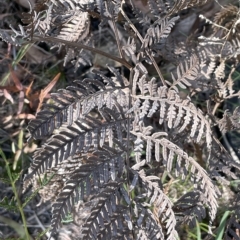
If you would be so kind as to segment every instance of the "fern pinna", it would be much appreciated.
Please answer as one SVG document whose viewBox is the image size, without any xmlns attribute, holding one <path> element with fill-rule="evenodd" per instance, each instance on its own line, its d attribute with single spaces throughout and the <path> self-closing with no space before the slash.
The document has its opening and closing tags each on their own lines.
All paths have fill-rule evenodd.
<svg viewBox="0 0 240 240">
<path fill-rule="evenodd" d="M 0 32 L 3 39 L 14 44 L 21 44 L 25 41 L 45 41 L 60 49 L 65 46 L 66 50 L 65 64 L 71 59 L 77 69 L 91 64 L 94 54 L 99 54 L 118 62 L 123 68 L 108 66 L 102 71 L 94 69 L 83 78 L 76 79 L 67 88 L 51 94 L 51 98 L 45 103 L 35 119 L 30 122 L 28 128 L 31 135 L 30 139 L 41 140 L 43 145 L 35 152 L 29 172 L 24 179 L 24 189 L 31 185 L 36 189 L 39 185 L 38 179 L 44 176 L 51 177 L 50 184 L 39 191 L 43 199 L 52 201 L 52 213 L 51 236 L 55 236 L 65 217 L 71 212 L 78 223 L 77 239 L 178 239 L 178 229 L 181 224 L 188 224 L 193 227 L 203 219 L 207 217 L 211 227 L 217 213 L 220 192 L 215 181 L 220 180 L 224 174 L 234 179 L 237 175 L 231 169 L 240 170 L 239 163 L 234 161 L 214 135 L 213 130 L 215 109 L 212 115 L 201 109 L 191 97 L 195 94 L 206 89 L 206 84 L 213 75 L 221 97 L 230 98 L 235 94 L 232 87 L 231 72 L 227 85 L 222 80 L 225 76 L 224 69 L 216 70 L 217 57 L 214 52 L 214 40 L 218 45 L 221 40 L 202 38 L 196 39 L 193 45 L 188 38 L 188 46 L 179 50 L 178 42 L 174 41 L 174 27 L 179 21 L 178 13 L 187 8 L 203 5 L 210 1 L 175 1 L 149 0 L 148 5 L 151 15 L 137 8 L 132 1 L 128 4 L 120 0 L 79 1 L 75 0 L 38 0 L 32 11 L 24 16 L 25 27 L 21 27 L 21 32 L 14 30 L 15 36 L 10 36 L 8 31 Z M 113 31 L 119 56 L 114 56 L 95 47 L 97 40 L 92 33 L 91 18 L 99 19 L 99 26 L 105 27 L 109 24 Z M 180 180 L 188 179 L 192 182 L 191 190 L 174 199 L 168 192 L 173 178 Z M 172 62 L 176 67 L 170 74 L 163 75 L 156 58 L 160 57 Z M 219 122 L 221 131 L 227 128 L 227 120 L 237 128 L 239 123 L 225 112 L 223 119 Z M 229 56 L 222 63 L 230 59 L 236 61 L 236 56 L 231 51 Z M 134 25 L 131 19 L 131 13 L 140 21 Z M 235 214 L 228 226 L 237 222 Z M 188 92 L 190 96 L 183 96 L 183 90 Z M 188 145 L 195 146 L 195 151 L 190 150 Z M 75 213 L 77 208 L 82 210 L 80 214 Z M 123 39 L 127 34 L 128 40 Z M 239 116 L 236 109 L 235 115 Z"/>
</svg>

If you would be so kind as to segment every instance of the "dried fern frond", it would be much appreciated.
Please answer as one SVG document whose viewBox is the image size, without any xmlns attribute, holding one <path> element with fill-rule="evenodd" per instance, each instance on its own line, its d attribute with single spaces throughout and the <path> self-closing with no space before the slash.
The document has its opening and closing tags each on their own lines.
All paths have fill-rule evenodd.
<svg viewBox="0 0 240 240">
<path fill-rule="evenodd" d="M 206 4 L 212 0 L 176 0 L 174 6 L 169 10 L 168 15 L 169 16 L 175 13 L 177 13 L 183 10 L 188 8 L 201 6 L 205 4 Z"/>
<path fill-rule="evenodd" d="M 240 128 L 240 110 L 238 106 L 234 111 L 232 115 L 226 110 L 223 115 L 222 119 L 220 119 L 219 123 L 218 121 L 221 132 L 225 133 L 230 131 L 235 130 Z"/>
<path fill-rule="evenodd" d="M 205 134 L 205 136 L 208 148 L 210 148 L 212 139 L 211 128 L 209 123 L 206 119 L 202 112 L 193 105 L 189 99 L 182 100 L 179 96 L 177 90 L 168 90 L 167 87 L 152 88 L 154 82 L 153 78 L 150 83 L 147 83 L 144 74 L 139 80 L 138 85 L 142 95 L 133 96 L 135 102 L 133 106 L 132 111 L 134 111 L 135 119 L 133 124 L 133 128 L 136 129 L 143 126 L 144 120 L 149 117 L 152 117 L 155 112 L 159 112 L 159 125 L 166 121 L 169 128 L 178 128 L 178 132 L 182 132 L 184 130 L 189 126 L 191 127 L 190 137 L 194 138 L 198 143 Z"/>
<path fill-rule="evenodd" d="M 227 31 L 229 30 L 233 27 L 234 27 L 235 22 L 237 21 L 239 9 L 238 7 L 230 4 L 231 5 L 227 5 L 220 9 L 220 11 L 216 13 L 216 14 L 213 21 L 214 23 L 212 26 L 214 33 L 215 34 L 220 33 L 220 36 L 223 37 L 230 32 Z M 235 30 L 236 32 L 236 29 Z"/>
<path fill-rule="evenodd" d="M 39 174 L 39 178 L 33 177 L 35 178 L 31 178 L 27 181 L 25 183 L 23 187 L 23 191 L 27 191 L 26 190 L 30 184 L 32 185 L 33 189 L 33 190 L 37 191 L 40 187 L 39 193 L 43 202 L 48 201 L 54 202 L 59 194 L 60 194 L 65 183 L 68 179 L 71 174 L 83 164 L 79 155 L 75 155 L 75 156 L 69 158 L 59 163 L 56 167 L 50 168 L 46 170 L 44 174 Z M 48 184 L 47 185 L 42 187 L 41 184 L 45 179 L 50 179 Z"/>
<path fill-rule="evenodd" d="M 149 27 L 143 41 L 142 47 L 143 49 L 148 48 L 154 48 L 154 46 L 162 42 L 160 41 L 166 38 L 167 38 L 171 31 L 171 30 L 175 24 L 175 22 L 180 18 L 178 17 L 173 17 L 172 19 L 168 20 L 168 18 L 157 20 Z"/>
<path fill-rule="evenodd" d="M 207 173 L 193 158 L 188 156 L 186 152 L 170 141 L 162 137 L 163 133 L 161 132 L 156 132 L 151 135 L 151 129 L 148 127 L 148 131 L 138 132 L 130 132 L 137 137 L 136 143 L 135 151 L 138 152 L 140 151 L 136 147 L 138 147 L 140 142 L 142 148 L 146 142 L 146 161 L 148 162 L 152 161 L 151 151 L 154 145 L 155 151 L 155 160 L 159 162 L 160 160 L 160 154 L 163 159 L 163 163 L 165 166 L 167 171 L 171 172 L 173 168 L 173 161 L 176 157 L 176 167 L 174 167 L 176 176 L 182 175 L 180 176 L 183 178 L 187 177 L 188 172 L 191 173 L 191 181 L 203 192 L 204 196 L 204 201 L 209 208 L 210 213 L 211 221 L 215 218 L 218 206 L 217 199 L 218 194 L 220 194 L 219 190 L 213 184 Z M 136 162 L 140 162 L 139 158 L 141 157 L 141 153 L 136 156 Z"/>
<path fill-rule="evenodd" d="M 133 13 L 135 16 L 136 21 L 140 23 L 143 26 L 150 26 L 151 18 L 150 20 L 150 16 L 149 18 L 148 15 L 144 13 L 140 10 L 138 9 L 134 6 L 132 6 L 132 9 Z"/>
<path fill-rule="evenodd" d="M 88 114 L 90 111 L 96 107 L 100 109 L 105 106 L 111 109 L 115 106 L 118 110 L 119 107 L 117 103 L 116 96 L 118 96 L 118 102 L 122 105 L 121 103 L 127 102 L 128 97 L 124 90 L 124 80 L 116 71 L 115 73 L 115 77 L 109 78 L 105 77 L 101 72 L 95 72 L 103 78 L 100 80 L 86 79 L 82 81 L 75 81 L 73 85 L 66 88 L 66 90 L 59 90 L 59 93 L 55 93 L 51 95 L 52 102 L 48 104 L 43 104 L 43 109 L 37 114 L 37 118 L 31 121 L 28 127 L 28 129 L 34 139 L 40 139 L 46 136 L 51 134 L 55 128 L 59 128 L 63 123 L 65 123 L 70 126 L 74 123 L 73 122 Z M 118 83 L 115 83 L 115 78 L 119 79 Z M 102 83 L 106 81 L 106 84 Z M 95 90 L 97 86 L 98 90 Z"/>
<path fill-rule="evenodd" d="M 149 239 L 153 240 L 154 239 L 159 240 L 164 239 L 164 235 L 163 232 L 162 227 L 159 223 L 159 221 L 153 213 L 148 209 L 147 209 L 140 204 L 137 204 L 136 207 L 139 213 L 139 211 L 141 211 L 138 216 L 137 222 L 138 228 L 139 226 L 139 231 L 137 235 L 137 238 L 138 240 L 143 239 L 147 240 Z"/>
<path fill-rule="evenodd" d="M 238 172 L 240 169 L 240 164 L 238 160 L 237 162 L 235 158 L 234 160 L 231 155 L 228 153 L 226 149 L 222 147 L 216 139 L 214 139 L 213 144 L 213 146 L 211 150 L 211 155 L 212 157 L 209 166 L 210 171 L 212 172 L 212 176 L 214 177 L 216 176 L 217 180 L 220 176 L 221 178 L 225 175 L 229 177 L 227 179 L 234 179 L 238 178 L 234 172 Z"/>
<path fill-rule="evenodd" d="M 58 38 L 74 42 L 76 41 L 80 41 L 86 38 L 89 33 L 89 29 L 90 25 L 89 17 L 87 12 L 78 11 L 74 11 L 71 15 L 70 19 L 65 23 L 61 26 L 61 30 L 59 35 L 57 36 Z"/>
<path fill-rule="evenodd" d="M 136 43 L 134 39 L 132 38 L 128 38 L 127 44 L 123 47 L 122 48 L 123 52 L 124 51 L 128 57 L 132 57 L 136 52 Z"/>
<path fill-rule="evenodd" d="M 121 153 L 117 153 L 117 155 L 111 155 L 107 152 L 100 151 L 102 152 L 93 152 L 91 156 L 83 161 L 87 162 L 81 166 L 71 174 L 70 179 L 66 183 L 53 206 L 53 215 L 51 224 L 52 228 L 51 232 L 54 233 L 59 226 L 62 219 L 70 212 L 74 202 L 76 203 L 80 200 L 83 200 L 92 195 L 99 194 L 102 190 L 105 183 L 111 187 L 111 183 L 108 183 L 110 179 L 114 182 L 117 178 L 117 174 L 121 176 L 122 173 L 116 173 L 115 170 L 117 171 L 119 162 L 124 160 L 121 157 Z M 91 227 L 88 232 L 86 231 L 87 235 L 91 233 Z M 94 223 L 92 223 L 86 223 L 90 226 Z M 103 197 L 100 193 L 99 198 Z M 107 174 L 108 170 L 110 172 Z M 119 185 L 116 186 L 119 187 Z"/>
<path fill-rule="evenodd" d="M 24 29 L 25 28 L 21 25 L 19 25 L 20 32 L 15 29 L 10 25 L 10 27 L 12 31 L 8 30 L 1 30 L 0 32 L 0 36 L 2 39 L 4 41 L 8 43 L 12 44 L 16 46 L 20 46 L 27 43 L 27 42 L 31 37 L 31 33 L 30 33 Z"/>
<path fill-rule="evenodd" d="M 181 219 L 178 223 L 179 227 L 182 224 L 186 224 L 190 226 L 190 228 L 192 228 L 196 226 L 197 221 L 200 222 L 206 217 L 206 211 L 203 202 L 204 197 L 203 197 L 201 192 L 199 191 L 194 191 L 192 192 L 188 192 L 175 202 L 173 208 L 176 213 L 176 215 L 181 217 Z"/>
<path fill-rule="evenodd" d="M 205 77 L 209 79 L 214 72 L 216 68 L 216 59 L 214 57 L 210 57 L 209 59 L 209 63 L 206 70 L 206 74 L 205 72 L 203 73 Z"/>
<path fill-rule="evenodd" d="M 0 32 L 0 36 L 3 42 L 4 40 L 7 43 L 11 44 L 15 46 L 21 46 L 24 42 L 24 41 L 21 35 L 16 37 L 17 36 L 13 36 L 11 32 L 10 34 L 10 32 L 5 30 L 1 30 Z"/>
<path fill-rule="evenodd" d="M 180 64 L 177 68 L 177 77 L 176 79 L 172 73 L 171 73 L 173 81 L 173 84 L 171 84 L 171 88 L 173 88 L 177 85 L 182 88 L 185 89 L 187 85 L 188 87 L 192 85 L 191 84 L 189 81 L 194 81 L 197 77 L 200 71 L 200 64 L 199 60 L 196 55 L 194 55 L 190 57 L 189 61 L 187 61 L 183 62 L 185 63 L 180 63 Z M 189 66 L 188 67 L 188 62 L 189 62 Z"/>
<path fill-rule="evenodd" d="M 73 156 L 77 153 L 86 152 L 92 147 L 96 149 L 100 146 L 101 148 L 107 140 L 109 146 L 113 146 L 113 139 L 114 137 L 122 141 L 122 132 L 127 119 L 121 117 L 110 111 L 106 109 L 101 109 L 102 120 L 96 120 L 91 117 L 87 117 L 80 119 L 70 126 L 66 127 L 62 127 L 59 134 L 55 135 L 40 149 L 35 153 L 33 159 L 33 163 L 31 167 L 31 171 L 25 180 L 29 179 L 36 174 L 41 174 L 47 169 L 57 165 L 60 162 L 67 159 L 68 157 Z"/>
<path fill-rule="evenodd" d="M 172 209 L 173 205 L 169 199 L 163 192 L 159 187 L 157 182 L 153 181 L 159 179 L 155 176 L 146 176 L 143 170 L 141 170 L 137 173 L 139 179 L 145 188 L 146 194 L 149 199 L 149 204 L 152 205 L 153 209 L 153 215 L 156 219 L 160 219 L 164 222 L 165 222 L 167 230 L 167 240 L 171 240 L 178 239 L 178 235 L 175 229 L 176 224 L 176 220 L 175 215 Z"/>
<path fill-rule="evenodd" d="M 111 217 L 113 217 L 115 212 L 117 212 L 117 211 L 119 207 L 119 202 L 121 199 L 120 192 L 119 188 L 122 183 L 111 182 L 106 185 L 106 186 L 102 192 L 96 197 L 93 199 L 98 199 L 98 202 L 96 206 L 91 209 L 91 214 L 86 221 L 82 227 L 83 231 L 81 233 L 84 239 L 96 238 L 98 232 L 96 231 L 98 228 L 97 226 L 99 226 L 99 232 L 106 226 L 103 225 L 110 223 L 111 221 Z M 114 232 L 112 236 L 113 238 L 114 236 Z"/>
<path fill-rule="evenodd" d="M 221 62 L 217 68 L 216 69 L 214 73 L 217 79 L 224 79 L 225 77 L 225 61 L 221 61 Z"/>
</svg>

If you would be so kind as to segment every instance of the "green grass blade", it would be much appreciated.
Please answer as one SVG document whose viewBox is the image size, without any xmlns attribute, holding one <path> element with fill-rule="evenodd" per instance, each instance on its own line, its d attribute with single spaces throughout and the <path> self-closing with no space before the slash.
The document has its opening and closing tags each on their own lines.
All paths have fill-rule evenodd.
<svg viewBox="0 0 240 240">
<path fill-rule="evenodd" d="M 201 240 L 201 231 L 200 226 L 198 221 L 196 219 L 196 223 L 197 235 L 197 240 Z"/>
<path fill-rule="evenodd" d="M 216 239 L 217 240 L 222 240 L 223 238 L 224 231 L 226 224 L 227 219 L 231 213 L 231 211 L 226 211 L 223 216 L 220 222 L 220 224 L 218 228 Z"/>
</svg>

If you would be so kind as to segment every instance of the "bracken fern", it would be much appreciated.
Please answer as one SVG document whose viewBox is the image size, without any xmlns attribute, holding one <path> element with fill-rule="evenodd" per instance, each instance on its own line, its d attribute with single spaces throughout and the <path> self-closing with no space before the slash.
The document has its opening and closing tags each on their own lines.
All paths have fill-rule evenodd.
<svg viewBox="0 0 240 240">
<path fill-rule="evenodd" d="M 130 1 L 130 5 L 120 0 L 94 0 L 39 0 L 30 12 L 24 15 L 25 26 L 18 31 L 14 29 L 11 37 L 7 31 L 0 32 L 3 39 L 13 44 L 20 44 L 31 41 L 45 41 L 57 48 L 66 47 L 65 63 L 70 60 L 86 66 L 91 64 L 91 54 L 84 60 L 84 53 L 99 54 L 118 62 L 124 67 L 125 71 L 109 66 L 103 71 L 95 69 L 85 78 L 75 80 L 67 88 L 51 94 L 51 98 L 43 105 L 41 110 L 29 124 L 30 140 L 42 139 L 42 145 L 34 154 L 32 163 L 24 180 L 24 190 L 31 185 L 36 189 L 39 177 L 54 175 L 49 184 L 40 193 L 44 200 L 52 200 L 52 208 L 51 237 L 56 234 L 64 218 L 70 213 L 75 211 L 76 205 L 81 206 L 81 213 L 78 217 L 77 239 L 178 239 L 178 227 L 182 223 L 188 223 L 193 226 L 207 216 L 211 226 L 216 216 L 220 193 L 218 181 L 225 176 L 230 179 L 239 176 L 239 163 L 232 159 L 214 134 L 213 127 L 218 124 L 222 133 L 239 128 L 239 112 L 237 108 L 232 115 L 226 111 L 221 120 L 215 119 L 217 105 L 210 112 L 200 108 L 192 96 L 206 90 L 208 81 L 212 81 L 212 87 L 222 102 L 235 96 L 240 96 L 233 89 L 232 75 L 237 66 L 238 60 L 234 49 L 239 48 L 239 41 L 232 41 L 233 34 L 229 34 L 227 38 L 221 35 L 197 38 L 192 43 L 188 38 L 188 46 L 181 46 L 181 55 L 177 44 L 173 39 L 172 33 L 179 20 L 178 15 L 184 9 L 203 5 L 210 1 L 174 1 L 148 0 L 148 6 L 151 13 L 147 16 Z M 94 47 L 97 40 L 91 32 L 91 17 L 98 18 L 102 27 L 109 24 L 113 30 L 120 56 L 113 56 Z M 166 173 L 180 179 L 190 179 L 194 188 L 173 201 L 163 186 L 162 177 Z M 169 58 L 176 67 L 168 76 L 164 76 L 155 57 Z M 221 10 L 215 17 L 213 27 L 214 33 L 218 32 L 229 10 L 239 11 L 237 7 L 228 6 L 225 11 Z M 228 222 L 225 234 L 227 239 L 237 236 L 235 229 L 239 224 L 239 215 L 235 214 Z M 232 19 L 231 25 L 223 25 L 225 35 L 236 28 L 236 19 Z M 235 68 L 230 73 L 226 71 L 227 60 L 235 63 Z M 129 17 L 130 13 L 136 15 L 139 24 L 134 25 Z M 128 33 L 128 40 L 121 39 L 121 31 Z M 189 96 L 182 97 L 182 89 L 189 91 Z M 239 205 L 235 204 L 234 212 L 239 213 Z M 190 150 L 187 145 L 195 146 L 195 151 Z M 165 55 L 167 49 L 171 49 L 170 55 Z M 154 65 L 154 70 L 150 70 L 150 65 Z M 201 149 L 201 157 L 196 149 Z"/>
</svg>

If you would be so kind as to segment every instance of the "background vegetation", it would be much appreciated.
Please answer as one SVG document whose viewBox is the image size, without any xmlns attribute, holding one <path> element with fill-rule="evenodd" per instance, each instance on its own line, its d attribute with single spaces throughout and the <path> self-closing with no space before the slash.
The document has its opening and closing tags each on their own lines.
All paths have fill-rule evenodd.
<svg viewBox="0 0 240 240">
<path fill-rule="evenodd" d="M 65 56 L 65 50 L 59 51 L 51 49 L 51 44 L 39 41 L 18 46 L 1 40 L 0 57 L 0 114 L 1 118 L 0 125 L 0 142 L 1 146 L 0 171 L 0 239 L 47 239 L 49 235 L 48 230 L 51 220 L 51 201 L 42 201 L 43 195 L 47 193 L 44 189 L 54 176 L 47 175 L 38 182 L 33 191 L 22 192 L 23 177 L 32 161 L 32 155 L 39 145 L 40 141 L 27 142 L 29 135 L 27 128 L 29 122 L 39 111 L 43 103 L 49 99 L 49 93 L 72 84 L 73 80 L 87 75 L 93 67 L 106 72 L 106 64 L 112 65 L 124 72 L 123 64 L 103 56 L 91 56 L 93 64 L 84 63 L 76 67 L 76 62 L 67 62 Z M 213 114 L 208 117 L 215 117 L 219 120 L 220 124 L 212 126 L 213 135 L 221 142 L 229 155 L 235 162 L 239 163 L 239 112 L 237 108 L 239 104 L 238 96 L 240 73 L 238 59 L 239 39 L 234 37 L 232 41 L 236 41 L 234 63 L 232 59 L 224 61 L 224 70 L 219 59 L 214 67 L 215 75 L 224 73 L 222 81 L 226 91 L 231 91 L 233 84 L 236 96 L 229 98 L 209 84 L 209 90 L 194 92 L 199 86 L 180 90 L 181 99 L 185 99 L 190 94 L 195 105 L 207 114 L 210 107 Z M 221 169 L 221 181 L 228 182 L 224 187 L 220 187 L 221 195 L 218 200 L 219 208 L 216 218 L 211 227 L 204 217 L 192 228 L 189 224 L 181 225 L 178 231 L 180 239 L 236 239 L 240 239 L 240 210 L 238 193 L 240 180 L 238 171 L 232 168 L 225 168 L 225 172 Z M 185 9 L 179 13 L 180 17 L 177 26 L 173 28 L 173 36 L 180 41 L 191 40 L 191 35 L 196 34 L 208 37 L 216 31 L 216 37 L 224 37 L 224 28 L 231 31 L 233 27 L 238 34 L 239 11 L 240 7 L 238 1 L 210 1 L 206 4 L 198 7 Z M 18 30 L 18 24 L 22 24 L 23 13 L 29 12 L 30 8 L 28 1 L 22 0 L 17 1 L 7 0 L 0 0 L 0 28 L 10 33 L 12 27 Z M 90 23 L 92 34 L 97 36 L 99 40 L 95 47 L 114 56 L 119 55 L 113 32 L 109 26 L 98 27 L 99 19 L 91 16 Z M 161 177 L 162 188 L 172 201 L 176 203 L 180 196 L 189 192 L 193 189 L 189 176 L 182 180 L 168 173 L 164 172 Z M 193 142 L 185 147 L 202 167 L 206 166 L 206 154 L 199 143 Z M 73 239 L 77 231 L 75 225 L 70 224 L 75 220 L 70 216 L 62 221 L 65 227 L 60 232 L 58 239 Z M 164 79 L 171 79 L 171 74 L 177 65 L 163 57 L 157 57 L 156 62 L 160 66 Z M 134 4 L 144 13 L 150 13 L 148 1 L 134 1 Z M 126 12 L 133 23 L 137 25 L 138 21 L 131 11 L 126 8 Z M 217 20 L 219 12 L 224 13 L 224 9 L 234 14 L 224 14 Z M 152 66 L 148 66 L 148 71 L 155 73 L 151 76 L 158 76 Z M 229 227 L 232 232 L 231 237 L 224 235 Z M 155 116 L 148 120 L 154 124 Z M 124 32 L 121 38 L 128 39 Z M 176 206 L 175 211 L 177 212 L 181 206 Z M 29 2 L 34 5 L 36 1 L 32 0 Z M 226 87 L 228 82 L 232 86 Z M 181 55 L 181 46 L 178 50 Z M 234 227 L 230 228 L 232 222 Z"/>
</svg>

